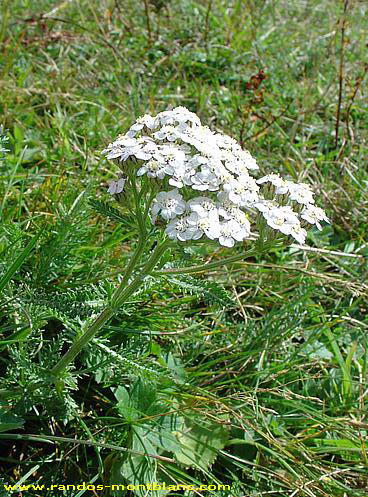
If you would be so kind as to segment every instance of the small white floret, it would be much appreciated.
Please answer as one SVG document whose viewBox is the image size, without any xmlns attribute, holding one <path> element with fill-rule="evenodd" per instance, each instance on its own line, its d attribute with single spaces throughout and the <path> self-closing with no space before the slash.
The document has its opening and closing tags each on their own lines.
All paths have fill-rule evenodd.
<svg viewBox="0 0 368 497">
<path fill-rule="evenodd" d="M 324 210 L 312 204 L 307 204 L 309 205 L 306 205 L 301 214 L 301 218 L 305 220 L 309 223 L 311 224 L 315 224 L 318 229 L 321 230 L 322 228 L 320 221 L 324 221 L 328 223 L 330 222 Z"/>
<path fill-rule="evenodd" d="M 116 181 L 114 181 L 110 182 L 108 190 L 108 193 L 113 194 L 117 194 L 121 193 L 124 189 L 125 181 L 126 183 L 126 178 L 121 178 Z"/>
<path fill-rule="evenodd" d="M 164 219 L 169 220 L 174 218 L 184 213 L 187 205 L 182 196 L 179 194 L 177 189 L 167 192 L 160 192 L 153 201 L 152 212 L 153 219 L 157 219 L 156 218 L 159 213 Z"/>
</svg>

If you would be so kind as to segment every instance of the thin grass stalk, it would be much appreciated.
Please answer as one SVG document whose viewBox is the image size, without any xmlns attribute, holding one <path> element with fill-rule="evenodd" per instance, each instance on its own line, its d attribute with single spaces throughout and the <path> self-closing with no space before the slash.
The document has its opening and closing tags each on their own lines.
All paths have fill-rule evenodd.
<svg viewBox="0 0 368 497">
<path fill-rule="evenodd" d="M 148 43 L 150 47 L 152 43 L 152 31 L 150 19 L 150 14 L 149 9 L 148 0 L 143 0 L 144 2 L 144 6 L 146 19 L 146 23 L 148 36 Z"/>
<path fill-rule="evenodd" d="M 345 38 L 346 16 L 349 4 L 349 0 L 344 0 L 343 9 L 343 14 L 341 24 L 341 45 L 340 50 L 339 73 L 339 81 L 338 102 L 336 114 L 335 137 L 335 149 L 338 145 L 339 133 L 340 120 L 342 100 L 342 92 L 344 80 L 344 72 L 345 50 Z"/>
<path fill-rule="evenodd" d="M 207 53 L 208 51 L 208 45 L 209 25 L 209 20 L 212 7 L 213 0 L 209 0 L 206 12 L 205 22 L 204 41 L 205 46 Z"/>
</svg>

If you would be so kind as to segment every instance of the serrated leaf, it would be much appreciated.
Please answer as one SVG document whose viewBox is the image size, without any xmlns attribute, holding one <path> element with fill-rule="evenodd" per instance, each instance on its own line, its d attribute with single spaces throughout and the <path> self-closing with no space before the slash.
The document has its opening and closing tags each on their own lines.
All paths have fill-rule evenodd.
<svg viewBox="0 0 368 497">
<path fill-rule="evenodd" d="M 168 405 L 158 400 L 156 395 L 156 391 L 153 386 L 139 379 L 135 383 L 129 393 L 122 385 L 116 389 L 115 395 L 118 400 L 117 409 L 124 419 L 131 425 L 132 435 L 132 447 L 140 447 L 144 442 L 150 446 L 149 449 L 161 449 L 169 452 L 173 452 L 179 449 L 179 445 L 175 433 L 181 430 L 184 426 L 183 419 L 178 415 L 172 402 Z M 135 448 L 135 450 L 142 450 L 142 448 Z"/>
<path fill-rule="evenodd" d="M 124 223 L 126 220 L 119 210 L 111 206 L 109 203 L 93 199 L 91 199 L 90 201 L 89 199 L 89 204 L 95 211 L 104 216 L 114 221 L 116 221 L 120 223 Z"/>
<path fill-rule="evenodd" d="M 203 297 L 207 303 L 214 303 L 224 307 L 234 307 L 236 304 L 230 295 L 223 286 L 214 281 L 211 281 L 192 277 L 188 275 L 181 275 L 179 276 L 170 276 L 166 278 L 171 284 L 191 294 Z"/>
<path fill-rule="evenodd" d="M 192 420 L 187 420 L 186 425 L 183 431 L 176 434 L 181 447 L 180 451 L 175 453 L 175 459 L 186 467 L 191 467 L 205 470 L 214 463 L 219 450 L 223 449 L 228 439 L 228 431 L 226 427 L 222 425 L 209 422 L 200 425 Z"/>
</svg>

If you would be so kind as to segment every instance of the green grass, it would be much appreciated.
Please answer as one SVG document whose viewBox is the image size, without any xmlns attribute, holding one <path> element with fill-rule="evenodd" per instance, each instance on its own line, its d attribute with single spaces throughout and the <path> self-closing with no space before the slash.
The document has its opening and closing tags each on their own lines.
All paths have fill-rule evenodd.
<svg viewBox="0 0 368 497">
<path fill-rule="evenodd" d="M 143 1 L 73 0 L 67 2 L 7 0 L 1 4 L 0 41 L 0 122 L 8 132 L 0 172 L 0 282 L 1 298 L 0 321 L 0 495 L 8 495 L 1 482 L 30 484 L 141 483 L 145 480 L 231 484 L 231 492 L 211 492 L 222 496 L 339 497 L 368 495 L 367 398 L 368 207 L 366 57 L 367 4 L 357 0 L 348 2 L 343 45 L 341 41 L 343 2 L 332 0 L 287 1 L 191 0 L 167 1 L 159 11 L 149 2 L 149 25 Z M 140 114 L 159 111 L 180 104 L 194 111 L 212 127 L 232 135 L 257 158 L 263 172 L 272 170 L 314 184 L 320 206 L 325 206 L 332 223 L 320 232 L 312 230 L 307 243 L 317 251 L 279 250 L 186 280 L 157 274 L 102 331 L 55 388 L 48 373 L 71 342 L 111 294 L 137 240 L 134 219 L 126 218 L 122 224 L 103 216 L 91 199 L 107 200 L 106 185 L 116 172 L 99 152 Z M 188 266 L 229 252 L 203 248 L 173 253 L 174 258 L 187 258 Z M 343 47 L 342 99 L 339 130 L 336 140 L 340 58 Z M 84 495 L 65 491 L 26 491 L 22 496 Z M 249 82 L 262 68 L 267 78 L 256 88 Z M 159 460 L 135 455 L 134 451 L 159 455 Z"/>
</svg>

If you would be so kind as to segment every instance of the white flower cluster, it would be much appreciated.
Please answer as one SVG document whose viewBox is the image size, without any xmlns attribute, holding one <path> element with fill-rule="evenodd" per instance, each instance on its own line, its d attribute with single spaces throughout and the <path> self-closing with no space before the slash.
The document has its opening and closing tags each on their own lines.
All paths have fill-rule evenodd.
<svg viewBox="0 0 368 497">
<path fill-rule="evenodd" d="M 229 136 L 211 131 L 208 127 L 202 125 L 197 115 L 182 106 L 171 110 L 162 112 L 154 117 L 146 115 L 138 119 L 125 135 L 120 136 L 103 151 L 109 159 L 127 160 L 133 157 L 138 164 L 136 174 L 162 180 L 163 185 L 170 185 L 172 189 L 158 193 L 151 208 L 151 218 L 154 223 L 159 216 L 168 222 L 166 232 L 170 238 L 182 241 L 195 240 L 205 236 L 212 240 L 217 239 L 221 245 L 232 247 L 236 241 L 241 241 L 251 237 L 251 223 L 249 219 L 262 215 L 269 227 L 291 236 L 300 243 L 305 243 L 306 233 L 302 223 L 314 224 L 321 230 L 320 221 L 329 221 L 324 211 L 314 205 L 313 193 L 308 185 L 285 180 L 275 173 L 256 180 L 250 173 L 259 168 L 254 158 Z M 109 192 L 113 194 L 122 192 L 124 182 L 110 184 Z M 201 196 L 190 197 L 190 191 L 200 192 Z"/>
</svg>

